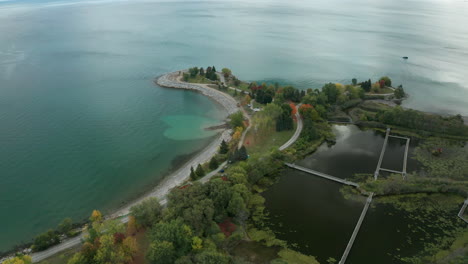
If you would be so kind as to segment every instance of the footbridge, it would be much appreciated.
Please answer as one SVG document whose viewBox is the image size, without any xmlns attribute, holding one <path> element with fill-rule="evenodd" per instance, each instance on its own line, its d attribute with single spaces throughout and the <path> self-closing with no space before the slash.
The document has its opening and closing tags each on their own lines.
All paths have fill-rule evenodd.
<svg viewBox="0 0 468 264">
<path fill-rule="evenodd" d="M 358 187 L 360 186 L 356 183 L 343 179 L 336 177 L 320 172 L 310 169 L 303 167 L 290 163 L 285 163 L 286 166 L 297 170 L 301 171 L 318 176 L 326 179 L 350 186 Z"/>
<path fill-rule="evenodd" d="M 340 261 L 339 260 L 339 264 L 344 264 L 354 243 L 356 237 L 359 231 L 363 221 L 365 217 L 373 197 L 374 193 L 371 193 L 368 197 L 366 201 L 366 203 L 362 211 L 354 230 L 345 250 Z"/>
<path fill-rule="evenodd" d="M 407 170 L 406 172 L 407 165 L 407 161 L 409 148 L 410 138 L 392 135 L 390 135 L 390 128 L 387 128 L 386 133 L 385 139 L 383 145 L 379 159 L 376 170 L 374 173 L 374 178 L 376 181 L 379 175 L 380 171 L 384 171 L 394 173 L 401 174 L 405 180 L 406 178 Z M 383 168 L 381 166 L 384 156 L 386 150 L 387 144 L 389 138 L 395 138 L 399 139 L 406 140 L 405 153 L 404 152 L 403 166 L 403 170 L 401 171 Z"/>
</svg>

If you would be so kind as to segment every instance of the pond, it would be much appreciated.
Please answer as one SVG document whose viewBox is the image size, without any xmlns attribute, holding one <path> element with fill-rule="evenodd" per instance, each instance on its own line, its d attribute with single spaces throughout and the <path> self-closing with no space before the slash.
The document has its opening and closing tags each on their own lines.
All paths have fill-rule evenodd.
<svg viewBox="0 0 468 264">
<path fill-rule="evenodd" d="M 350 238 L 365 203 L 365 197 L 354 200 L 346 200 L 340 192 L 341 184 L 337 183 L 295 170 L 287 169 L 281 176 L 279 182 L 270 187 L 264 194 L 267 208 L 270 214 L 270 226 L 280 238 L 295 246 L 298 251 L 315 256 L 323 264 L 330 256 L 339 261 Z M 380 203 L 377 197 L 372 203 L 349 255 L 346 263 L 401 263 L 401 257 L 414 255 L 422 249 L 427 238 L 428 228 L 414 228 L 422 223 L 420 219 L 428 215 L 417 211 L 410 213 L 386 203 Z M 348 178 L 357 173 L 374 173 L 385 137 L 384 133 L 372 131 L 363 131 L 354 126 L 333 126 L 337 139 L 336 144 L 330 147 L 324 144 L 313 154 L 298 162 L 299 165 L 341 178 Z M 405 141 L 390 137 L 382 164 L 383 168 L 402 170 Z M 407 172 L 417 171 L 418 163 L 411 158 L 416 142 L 410 144 Z M 385 172 L 379 177 L 386 177 Z"/>
</svg>

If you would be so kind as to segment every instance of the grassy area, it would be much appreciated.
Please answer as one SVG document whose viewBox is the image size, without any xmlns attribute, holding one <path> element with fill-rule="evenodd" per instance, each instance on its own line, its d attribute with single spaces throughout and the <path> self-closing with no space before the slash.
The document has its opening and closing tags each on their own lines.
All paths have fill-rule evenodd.
<svg viewBox="0 0 468 264">
<path fill-rule="evenodd" d="M 296 129 L 296 123 L 293 130 L 289 130 L 285 131 L 277 132 L 274 128 L 267 131 L 257 131 L 253 128 L 246 134 L 245 144 L 249 154 L 260 153 L 265 153 L 274 148 L 278 148 L 290 139 L 293 135 Z"/>
<path fill-rule="evenodd" d="M 377 89 L 379 90 L 370 90 L 372 91 L 368 93 L 370 94 L 386 94 L 393 93 L 394 91 L 393 89 L 386 87 L 382 88 Z"/>
<path fill-rule="evenodd" d="M 186 82 L 192 83 L 196 83 L 211 84 L 214 82 L 202 76 L 198 75 L 195 77 L 189 77 L 188 81 Z"/>
<path fill-rule="evenodd" d="M 38 262 L 40 264 L 66 264 L 71 257 L 77 252 L 81 249 L 81 245 L 76 247 L 65 250 L 42 261 Z"/>
</svg>

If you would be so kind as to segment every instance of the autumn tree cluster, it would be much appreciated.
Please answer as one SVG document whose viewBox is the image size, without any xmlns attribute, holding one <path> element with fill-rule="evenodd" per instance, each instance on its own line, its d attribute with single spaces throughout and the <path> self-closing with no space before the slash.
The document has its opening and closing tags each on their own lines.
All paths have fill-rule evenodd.
<svg viewBox="0 0 468 264">
<path fill-rule="evenodd" d="M 103 221 L 102 215 L 99 211 L 95 210 L 91 213 L 90 221 L 90 225 L 88 228 L 88 232 L 84 239 L 84 242 L 80 251 L 73 256 L 68 262 L 68 264 L 106 264 L 108 263 L 123 264 L 131 263 L 138 250 L 136 241 L 134 236 L 136 232 L 136 225 L 134 216 L 131 216 L 127 224 L 123 224 L 117 220 L 113 220 Z M 156 213 L 152 211 L 151 214 Z"/>
</svg>

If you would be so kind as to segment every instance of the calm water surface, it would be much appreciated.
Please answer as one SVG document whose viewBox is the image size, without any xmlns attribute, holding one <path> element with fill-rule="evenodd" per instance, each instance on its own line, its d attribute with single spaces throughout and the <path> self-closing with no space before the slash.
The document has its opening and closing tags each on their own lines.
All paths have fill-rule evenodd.
<svg viewBox="0 0 468 264">
<path fill-rule="evenodd" d="M 298 246 L 299 251 L 318 257 L 319 261 L 325 263 L 329 256 L 339 260 L 350 238 L 365 203 L 364 196 L 360 201 L 346 200 L 339 190 L 343 185 L 294 170 L 286 170 L 279 182 L 271 187 L 265 194 L 267 207 L 271 215 L 272 228 L 278 233 L 278 237 Z M 380 205 L 374 200 L 368 212 L 348 259 L 347 263 L 400 263 L 394 256 L 398 255 L 409 256 L 421 250 L 421 244 L 417 242 L 419 234 L 412 234 L 413 243 L 408 245 L 409 224 L 415 224 L 412 220 L 390 206 Z M 331 147 L 323 145 L 316 152 L 297 164 L 341 178 L 348 178 L 357 173 L 365 173 L 374 174 L 384 139 L 384 134 L 371 131 L 362 131 L 354 126 L 334 126 L 333 130 L 337 136 L 337 144 Z M 389 139 L 382 167 L 401 170 L 405 145 L 398 140 Z M 408 162 L 408 173 L 417 169 L 418 164 L 410 158 Z M 411 157 L 414 147 L 414 143 L 410 145 L 409 157 Z"/>
<path fill-rule="evenodd" d="M 461 1 L 375 1 L 365 0 L 323 1 L 92 1 L 53 1 L 0 1 L 0 220 L 0 251 L 54 226 L 67 215 L 79 220 L 85 218 L 92 209 L 111 210 L 152 186 L 181 157 L 205 147 L 213 134 L 201 130 L 204 126 L 219 122 L 225 115 L 215 103 L 196 94 L 159 88 L 152 84 L 152 78 L 166 72 L 197 65 L 204 66 L 211 65 L 231 67 L 242 80 L 289 82 L 301 88 L 318 88 L 328 81 L 347 83 L 355 77 L 361 80 L 388 75 L 398 84 L 402 83 L 411 96 L 405 103 L 409 107 L 435 112 L 468 114 L 466 75 L 468 71 L 468 3 Z M 374 156 L 348 149 L 339 154 L 350 160 L 342 165 L 357 171 L 365 170 L 366 166 L 351 161 L 366 156 L 370 169 L 375 163 Z M 322 161 L 306 160 L 305 164 L 322 166 Z M 401 56 L 410 56 L 408 61 L 401 60 Z"/>
</svg>

